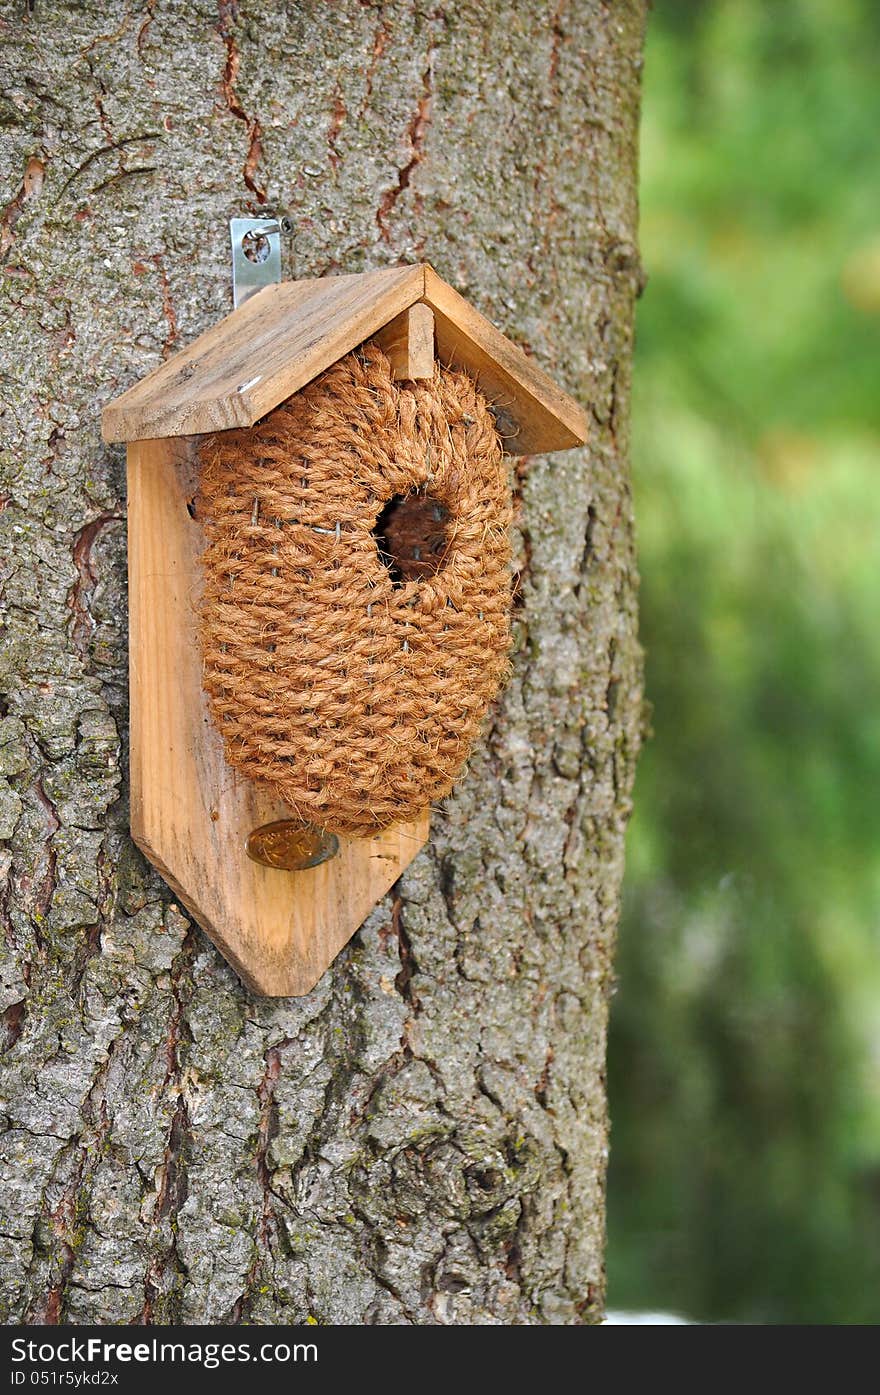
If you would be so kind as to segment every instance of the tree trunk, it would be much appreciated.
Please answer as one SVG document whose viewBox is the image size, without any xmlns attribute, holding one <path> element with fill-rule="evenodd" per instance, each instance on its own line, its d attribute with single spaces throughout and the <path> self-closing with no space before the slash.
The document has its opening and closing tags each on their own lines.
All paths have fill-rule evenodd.
<svg viewBox="0 0 880 1395">
<path fill-rule="evenodd" d="M 196 5 L 156 0 L 30 0 L 5 6 L 2 118 L 9 184 L 0 211 L 6 305 L 2 514 L 5 617 L 0 677 L 0 851 L 8 877 L 3 903 L 5 1044 L 2 1318 L 38 1322 L 564 1323 L 597 1320 L 603 1305 L 604 1049 L 624 831 L 639 735 L 640 672 L 626 447 L 633 304 L 637 288 L 635 153 L 643 0 L 502 0 L 425 9 L 411 0 Z M 230 309 L 227 218 L 263 207 L 291 214 L 286 276 L 352 272 L 424 257 L 591 407 L 594 429 L 590 450 L 517 461 L 519 585 L 514 676 L 455 795 L 435 817 L 430 844 L 307 999 L 255 1000 L 184 913 L 127 838 L 124 452 L 99 444 L 100 406 Z"/>
</svg>

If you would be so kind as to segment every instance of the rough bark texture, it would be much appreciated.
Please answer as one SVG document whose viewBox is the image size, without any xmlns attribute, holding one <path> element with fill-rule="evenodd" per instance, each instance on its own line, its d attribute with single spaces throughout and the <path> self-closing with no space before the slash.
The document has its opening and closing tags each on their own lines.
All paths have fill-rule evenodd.
<svg viewBox="0 0 880 1395">
<path fill-rule="evenodd" d="M 639 732 L 640 680 L 626 436 L 633 301 L 637 288 L 635 153 L 643 0 L 502 0 L 424 8 L 411 0 L 278 3 L 30 0 L 5 7 L 3 97 L 4 402 L 0 800 L 5 1048 L 2 1309 L 5 1321 L 591 1322 L 603 1306 L 604 1033 L 625 826 Z M 308 999 L 260 1002 L 249 995 L 127 839 L 124 453 L 99 444 L 100 405 L 230 309 L 226 219 L 258 206 L 288 208 L 294 221 L 287 274 L 353 271 L 424 257 L 591 406 L 595 431 L 590 450 L 517 462 L 520 513 L 516 672 L 466 778 L 435 824 L 429 847 Z"/>
</svg>

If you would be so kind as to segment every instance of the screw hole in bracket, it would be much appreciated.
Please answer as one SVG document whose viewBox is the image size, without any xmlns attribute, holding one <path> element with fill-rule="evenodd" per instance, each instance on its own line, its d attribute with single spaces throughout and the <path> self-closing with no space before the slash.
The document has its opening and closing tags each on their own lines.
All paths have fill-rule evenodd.
<svg viewBox="0 0 880 1395">
<path fill-rule="evenodd" d="M 266 235 L 255 231 L 248 231 L 241 239 L 242 252 L 249 261 L 257 265 L 264 263 L 268 259 L 270 252 L 270 244 Z"/>
</svg>

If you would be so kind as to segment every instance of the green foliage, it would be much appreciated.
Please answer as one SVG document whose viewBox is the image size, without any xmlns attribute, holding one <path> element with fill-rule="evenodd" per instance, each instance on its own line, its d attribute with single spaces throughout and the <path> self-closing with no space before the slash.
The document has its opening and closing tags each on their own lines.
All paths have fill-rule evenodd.
<svg viewBox="0 0 880 1395">
<path fill-rule="evenodd" d="M 611 1305 L 677 1307 L 699 1318 L 833 1323 L 880 1321 L 880 630 L 877 624 L 880 447 L 880 185 L 874 176 L 880 113 L 880 8 L 865 0 L 720 0 L 692 4 L 658 1 L 649 34 L 644 105 L 642 246 L 649 282 L 638 319 L 634 448 L 643 584 L 642 630 L 655 735 L 642 759 L 636 793 L 610 1054 L 613 1141 L 609 1204 Z"/>
</svg>

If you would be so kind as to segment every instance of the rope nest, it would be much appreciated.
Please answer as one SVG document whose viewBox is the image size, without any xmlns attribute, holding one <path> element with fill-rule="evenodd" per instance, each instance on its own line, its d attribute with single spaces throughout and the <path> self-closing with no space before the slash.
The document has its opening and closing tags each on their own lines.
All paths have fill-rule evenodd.
<svg viewBox="0 0 880 1395">
<path fill-rule="evenodd" d="M 200 508 L 207 534 L 199 632 L 209 704 L 231 766 L 274 790 L 299 819 L 329 831 L 362 835 L 410 818 L 449 792 L 471 749 L 485 712 L 508 668 L 511 500 L 502 450 L 488 404 L 468 375 L 436 366 L 432 380 L 394 382 L 386 355 L 372 345 L 342 359 L 254 427 L 209 435 L 200 448 Z"/>
</svg>

